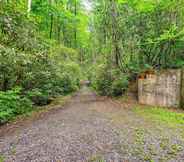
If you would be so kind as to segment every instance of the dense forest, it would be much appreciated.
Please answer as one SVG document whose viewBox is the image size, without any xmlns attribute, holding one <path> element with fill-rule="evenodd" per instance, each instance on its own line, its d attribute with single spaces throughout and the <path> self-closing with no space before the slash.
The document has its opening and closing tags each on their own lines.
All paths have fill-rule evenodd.
<svg viewBox="0 0 184 162">
<path fill-rule="evenodd" d="M 25 113 L 32 110 L 35 105 L 45 105 L 52 101 L 52 99 L 59 95 L 65 95 L 77 90 L 79 87 L 79 82 L 81 77 L 80 62 L 85 49 L 88 33 L 86 30 L 87 22 L 87 18 L 80 1 L 71 0 L 73 1 L 45 1 L 35 0 L 31 1 L 23 0 L 18 0 L 8 1 L 4 0 L 0 2 L 0 53 L 0 123 L 3 123 L 17 115 Z"/>
<path fill-rule="evenodd" d="M 91 85 L 100 95 L 115 96 L 122 95 L 127 89 L 129 82 L 135 81 L 139 73 L 146 70 L 157 69 L 180 68 L 184 66 L 184 0 L 94 0 L 90 2 L 81 0 L 2 0 L 0 2 L 0 123 L 4 123 L 16 116 L 34 110 L 37 105 L 39 106 L 48 104 L 56 97 L 60 95 L 67 95 L 79 89 L 81 80 L 90 80 Z"/>
<path fill-rule="evenodd" d="M 91 32 L 91 41 L 93 44 L 92 53 L 95 64 L 91 67 L 95 72 L 91 75 L 94 80 L 95 77 L 95 88 L 104 95 L 118 95 L 122 93 L 122 88 L 124 92 L 127 87 L 128 81 L 135 81 L 135 79 L 140 72 L 147 70 L 156 69 L 179 68 L 184 65 L 184 44 L 183 40 L 184 32 L 184 20 L 184 0 L 117 0 L 104 0 L 102 1 L 96 1 L 93 13 Z"/>
</svg>

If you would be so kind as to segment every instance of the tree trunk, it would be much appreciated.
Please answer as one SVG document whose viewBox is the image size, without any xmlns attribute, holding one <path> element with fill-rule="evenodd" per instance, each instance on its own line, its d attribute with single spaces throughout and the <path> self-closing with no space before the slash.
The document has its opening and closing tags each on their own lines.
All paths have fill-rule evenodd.
<svg viewBox="0 0 184 162">
<path fill-rule="evenodd" d="M 50 27 L 49 38 L 51 39 L 52 38 L 53 26 L 54 17 L 53 13 L 50 13 Z M 50 5 L 51 7 L 54 3 L 54 0 L 49 0 Z"/>
<path fill-rule="evenodd" d="M 53 25 L 53 14 L 51 14 L 51 18 L 50 27 L 50 35 L 49 36 L 51 40 L 52 37 Z"/>
<path fill-rule="evenodd" d="M 75 21 L 75 27 L 74 36 L 75 44 L 75 48 L 77 48 L 77 25 Z M 77 13 L 77 1 L 75 0 L 75 12 L 74 10 L 75 17 L 76 19 Z"/>
<path fill-rule="evenodd" d="M 29 14 L 31 11 L 32 0 L 28 0 L 28 10 L 27 10 Z"/>
</svg>

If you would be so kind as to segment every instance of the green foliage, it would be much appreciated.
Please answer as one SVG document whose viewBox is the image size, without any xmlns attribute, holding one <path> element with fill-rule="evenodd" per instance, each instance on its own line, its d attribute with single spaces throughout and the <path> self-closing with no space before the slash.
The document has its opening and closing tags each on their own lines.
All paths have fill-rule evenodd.
<svg viewBox="0 0 184 162">
<path fill-rule="evenodd" d="M 0 91 L 0 124 L 2 124 L 13 118 L 14 116 L 18 115 L 23 114 L 31 110 L 32 110 L 32 104 L 30 100 L 25 97 L 20 95 L 21 93 L 21 89 L 19 88 L 5 92 Z"/>
<path fill-rule="evenodd" d="M 2 44 L 16 48 L 22 51 L 28 51 L 35 52 L 41 49 L 42 49 L 46 48 L 44 43 L 45 41 L 38 36 L 36 36 L 36 22 L 28 16 L 26 11 L 19 8 L 22 4 L 21 3 L 16 5 L 15 6 L 14 2 L 9 2 L 11 3 L 5 3 L 0 11 L 0 26 L 1 30 L 0 39 L 2 43 Z"/>
<path fill-rule="evenodd" d="M 0 117 L 1 122 L 6 122 L 14 117 L 14 116 L 25 113 L 23 108 L 27 102 L 33 101 L 28 105 L 45 105 L 51 102 L 53 98 L 57 97 L 59 95 L 65 95 L 78 89 L 81 75 L 81 69 L 79 65 L 79 50 L 70 48 L 68 47 L 82 48 L 84 39 L 87 39 L 88 35 L 87 32 L 80 31 L 85 28 L 87 23 L 87 17 L 84 21 L 80 17 L 85 17 L 79 0 L 75 5 L 74 1 L 63 1 L 57 2 L 32 0 L 31 11 L 27 11 L 27 0 L 19 1 L 3 1 L 0 2 L 0 42 L 1 40 L 0 49 L 0 80 L 1 102 L 5 106 L 1 105 L 2 109 Z M 21 93 L 13 90 L 16 86 L 22 87 Z M 77 13 L 73 12 L 75 8 Z"/>
<path fill-rule="evenodd" d="M 105 95 L 110 96 L 112 94 L 112 90 L 111 88 L 113 80 L 111 76 L 111 71 L 109 70 L 105 67 L 96 72 L 97 77 L 95 81 L 95 87 L 97 91 L 98 91 L 100 95 Z"/>
<path fill-rule="evenodd" d="M 36 95 L 31 97 L 35 104 L 47 104 L 50 97 L 54 97 L 58 95 L 63 95 L 71 92 L 76 90 L 79 85 L 80 76 L 81 76 L 80 72 L 80 68 L 78 64 L 71 60 L 76 60 L 71 54 L 67 51 L 63 51 L 62 52 L 63 48 L 52 56 L 48 56 L 45 54 L 39 53 L 30 55 L 18 52 L 18 54 L 15 50 L 1 46 L 0 53 L 0 68 L 1 72 L 0 77 L 0 84 L 1 90 L 5 90 L 11 89 L 16 86 L 21 86 L 24 90 L 28 90 L 34 93 L 31 95 Z M 68 52 L 68 56 L 65 60 L 61 61 L 59 60 L 63 58 L 63 54 L 67 56 L 67 52 Z M 35 90 L 40 93 L 35 94 Z M 36 96 L 38 101 L 34 100 Z M 65 47 L 64 49 L 68 49 Z"/>
<path fill-rule="evenodd" d="M 41 106 L 46 105 L 50 102 L 49 97 L 49 95 L 43 92 L 39 89 L 32 89 L 32 90 L 27 92 L 27 95 L 30 100 L 35 104 Z"/>
<path fill-rule="evenodd" d="M 143 70 L 152 68 L 156 69 L 177 68 L 183 67 L 183 63 L 184 57 L 183 53 L 184 47 L 184 36 L 183 32 L 184 18 L 183 14 L 184 12 L 184 2 L 181 0 L 162 0 L 158 1 L 152 0 L 147 1 L 143 0 L 114 0 L 110 1 L 104 0 L 106 1 L 95 1 L 91 29 L 91 38 L 92 48 L 95 47 L 91 53 L 94 61 L 98 60 L 98 64 L 109 63 L 109 69 L 116 68 L 130 75 L 135 79 L 136 78 L 136 74 Z"/>
<path fill-rule="evenodd" d="M 92 86 L 102 95 L 114 96 L 121 95 L 125 92 L 128 86 L 128 81 L 136 79 L 138 73 L 146 69 L 180 68 L 184 66 L 184 57 L 183 53 L 184 49 L 184 13 L 184 4 L 183 0 L 151 0 L 147 1 L 143 0 L 107 0 L 93 1 L 93 12 L 85 11 L 82 4 L 82 0 L 41 1 L 39 0 L 32 0 L 31 6 L 28 6 L 27 0 L 18 1 L 14 0 L 10 1 L 0 0 L 0 7 L 0 89 L 5 96 L 17 86 L 22 87 L 22 93 L 17 95 L 22 99 L 26 96 L 36 105 L 43 105 L 47 104 L 55 97 L 59 95 L 65 95 L 78 89 L 81 78 L 85 79 L 87 78 L 92 81 Z M 9 114 L 13 114 L 8 104 L 7 111 L 1 112 L 6 116 L 4 120 L 9 120 Z M 81 66 L 83 67 L 81 73 Z"/>
<path fill-rule="evenodd" d="M 120 75 L 116 75 L 116 79 L 113 81 L 112 86 L 112 92 L 113 96 L 119 96 L 123 94 L 125 91 L 126 93 L 126 91 L 128 87 L 129 81 L 128 83 L 128 78 L 126 74 L 118 74 Z"/>
<path fill-rule="evenodd" d="M 93 77 L 91 81 L 92 83 L 93 88 L 97 90 L 97 93 L 98 91 L 100 95 L 114 96 L 118 96 L 121 95 L 127 90 L 129 81 L 128 80 L 128 76 L 120 71 L 115 69 L 116 70 L 109 70 L 108 66 L 106 65 L 102 65 L 98 67 L 95 72 L 96 77 Z"/>
</svg>

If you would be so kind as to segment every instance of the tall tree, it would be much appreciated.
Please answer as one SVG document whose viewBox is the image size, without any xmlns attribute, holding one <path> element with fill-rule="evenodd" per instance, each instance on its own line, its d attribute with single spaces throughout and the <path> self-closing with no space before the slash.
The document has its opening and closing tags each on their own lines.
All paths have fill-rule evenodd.
<svg viewBox="0 0 184 162">
<path fill-rule="evenodd" d="M 32 4 L 32 0 L 28 0 L 28 10 L 27 8 L 28 13 L 30 13 Z"/>
</svg>

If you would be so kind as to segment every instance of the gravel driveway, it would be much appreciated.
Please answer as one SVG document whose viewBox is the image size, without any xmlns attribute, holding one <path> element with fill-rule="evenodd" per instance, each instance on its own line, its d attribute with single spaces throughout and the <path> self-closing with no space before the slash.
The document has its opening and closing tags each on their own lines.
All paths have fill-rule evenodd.
<svg viewBox="0 0 184 162">
<path fill-rule="evenodd" d="M 184 162 L 184 138 L 183 129 L 173 129 L 161 124 L 157 124 L 149 122 L 141 117 L 133 111 L 127 103 L 123 106 L 109 99 L 101 97 L 98 97 L 86 87 L 84 87 L 65 106 L 49 113 L 39 119 L 20 126 L 19 125 L 10 132 L 0 134 L 0 161 L 11 162 L 89 162 L 96 161 L 101 162 L 105 161 L 110 162 L 140 162 L 144 161 L 157 162 L 167 161 L 172 162 Z M 5 128 L 1 127 L 0 131 Z"/>
</svg>

